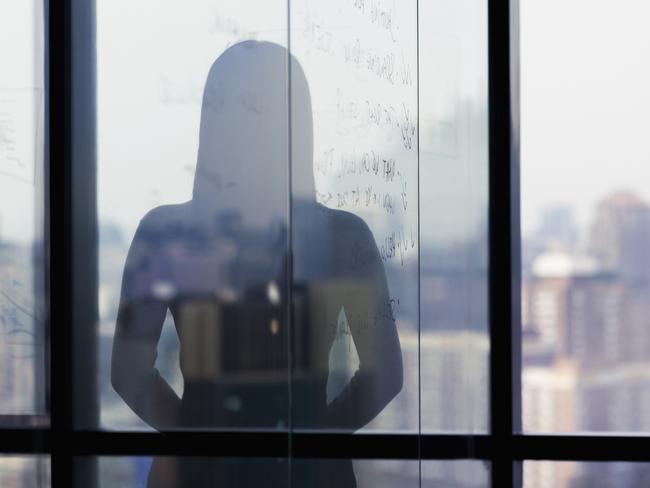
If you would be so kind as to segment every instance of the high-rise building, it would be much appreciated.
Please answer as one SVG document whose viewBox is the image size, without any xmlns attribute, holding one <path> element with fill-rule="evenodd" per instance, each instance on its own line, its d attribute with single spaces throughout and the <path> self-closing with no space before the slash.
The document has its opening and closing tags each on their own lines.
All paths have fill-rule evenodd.
<svg viewBox="0 0 650 488">
<path fill-rule="evenodd" d="M 571 251 L 577 241 L 578 234 L 572 208 L 566 205 L 555 205 L 545 208 L 542 212 L 542 218 L 535 234 L 535 240 L 546 247 L 550 247 L 567 251 Z"/>
<path fill-rule="evenodd" d="M 634 194 L 625 192 L 619 192 L 611 195 L 599 203 L 592 225 L 589 245 L 591 253 L 596 257 L 604 268 L 616 273 L 629 285 L 650 285 L 650 206 L 644 201 Z"/>
<path fill-rule="evenodd" d="M 624 316 L 625 291 L 621 280 L 614 274 L 601 271 L 593 260 L 587 257 L 573 256 L 562 253 L 548 253 L 538 257 L 533 266 L 533 277 L 524 287 L 524 298 L 522 302 L 525 320 L 524 329 L 539 343 L 551 347 L 556 357 L 577 360 L 584 366 L 615 362 L 621 360 L 629 347 L 625 335 L 627 325 Z"/>
<path fill-rule="evenodd" d="M 522 290 L 522 335 L 523 339 L 522 408 L 524 430 L 530 432 L 648 432 L 650 424 L 650 268 L 650 206 L 630 193 L 616 193 L 603 200 L 598 206 L 590 232 L 587 254 L 581 255 L 550 245 L 538 252 L 523 277 Z M 529 463 L 525 472 L 526 486 L 542 488 L 548 486 L 593 486 L 593 481 L 623 479 L 620 472 L 609 466 L 601 473 L 594 464 Z M 637 473 L 629 472 L 626 479 L 636 479 Z"/>
<path fill-rule="evenodd" d="M 590 258 L 570 256 L 562 253 L 547 253 L 538 257 L 533 266 L 533 276 L 522 284 L 522 323 L 524 335 L 524 353 L 534 351 L 547 353 L 550 349 L 554 358 L 576 360 L 584 367 L 595 367 L 622 362 L 650 360 L 650 286 L 634 285 L 613 272 L 600 269 Z M 538 358 L 529 357 L 523 359 L 536 363 Z"/>
<path fill-rule="evenodd" d="M 549 366 L 529 366 L 523 369 L 522 383 L 523 387 L 523 428 L 527 433 L 617 432 L 650 432 L 650 362 L 626 363 L 605 367 L 585 368 L 575 361 L 559 360 Z M 598 468 L 594 465 L 579 465 L 572 463 L 553 463 L 535 462 L 528 465 L 525 471 L 525 487 L 530 488 L 581 486 L 596 486 L 586 483 L 586 479 L 592 479 Z M 595 479 L 619 479 L 616 474 L 607 471 Z M 572 485 L 573 480 L 584 484 Z M 626 486 L 646 486 L 632 484 Z"/>
</svg>

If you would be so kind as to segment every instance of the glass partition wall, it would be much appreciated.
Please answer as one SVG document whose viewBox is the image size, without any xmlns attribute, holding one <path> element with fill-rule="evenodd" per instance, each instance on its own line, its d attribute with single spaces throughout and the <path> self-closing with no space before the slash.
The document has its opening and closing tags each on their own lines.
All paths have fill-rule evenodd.
<svg viewBox="0 0 650 488">
<path fill-rule="evenodd" d="M 0 324 L 2 336 L 0 344 L 0 425 L 10 427 L 20 425 L 48 425 L 47 407 L 48 403 L 45 342 L 48 319 L 46 289 L 46 214 L 45 199 L 47 172 L 46 168 L 44 122 L 45 107 L 44 52 L 44 21 L 42 5 L 37 1 L 9 1 L 0 6 L 0 51 L 4 67 L 0 76 Z"/>
<path fill-rule="evenodd" d="M 316 447 L 322 434 L 387 436 L 400 435 L 416 448 L 421 430 L 464 435 L 488 430 L 487 224 L 487 5 L 482 1 L 434 2 L 420 8 L 416 2 L 295 2 L 192 2 L 180 12 L 171 4 L 145 3 L 135 10 L 120 2 L 96 2 L 96 199 L 98 310 L 94 356 L 80 359 L 97 367 L 96 383 L 81 390 L 99 410 L 98 424 L 79 427 L 109 431 L 174 431 L 178 436 L 242 432 L 287 437 L 273 459 L 154 456 L 144 468 L 150 481 L 168 474 L 177 484 L 198 483 L 297 485 L 388 485 L 398 479 L 419 484 L 419 471 L 413 461 L 355 460 L 332 444 L 329 452 L 298 458 L 293 435 L 305 435 L 304 445 Z M 429 479 L 486 480 L 488 475 L 463 476 L 462 470 L 432 470 Z M 419 21 L 436 17 L 438 24 L 421 31 Z M 156 21 L 146 21 L 155 5 Z"/>
<path fill-rule="evenodd" d="M 50 424 L 49 351 L 47 347 L 50 323 L 48 285 L 48 210 L 47 201 L 49 168 L 47 150 L 46 116 L 47 112 L 45 56 L 46 17 L 42 1 L 8 1 L 0 4 L 0 58 L 2 62 L 0 75 L 0 421 L 3 450 L 0 459 L 0 485 L 18 488 L 50 487 L 50 457 L 43 434 Z"/>
<path fill-rule="evenodd" d="M 593 276 L 586 261 L 568 271 L 558 252 L 530 255 L 519 231 L 519 6 L 517 1 L 232 1 L 187 3 L 64 0 L 55 4 L 8 2 L 0 16 L 3 60 L 9 64 L 0 77 L 0 325 L 6 336 L 0 343 L 1 478 L 6 486 L 460 486 L 544 486 L 545 479 L 573 487 L 597 478 L 633 485 L 643 479 L 650 443 L 645 437 L 572 435 L 576 430 L 644 432 L 642 416 L 629 405 L 643 405 L 643 268 L 613 259 L 615 242 L 631 242 L 643 219 L 643 205 L 628 192 L 602 201 L 594 221 L 590 249 L 610 270 Z M 546 214 L 537 236 L 573 238 L 562 209 Z M 569 300 L 572 322 L 564 329 L 548 314 L 557 293 Z M 620 341 L 615 324 L 628 324 L 638 341 Z M 642 262 L 643 249 L 630 246 L 623 254 Z M 549 381 L 562 390 L 545 403 Z M 592 407 L 605 404 L 607 416 Z"/>
</svg>

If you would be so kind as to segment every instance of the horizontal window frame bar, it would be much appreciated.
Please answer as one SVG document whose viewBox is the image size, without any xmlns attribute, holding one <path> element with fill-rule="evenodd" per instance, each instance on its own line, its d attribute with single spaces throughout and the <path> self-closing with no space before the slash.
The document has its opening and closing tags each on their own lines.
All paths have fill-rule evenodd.
<svg viewBox="0 0 650 488">
<path fill-rule="evenodd" d="M 539 461 L 543 460 L 556 461 L 614 462 L 650 462 L 650 437 L 642 435 L 622 435 L 618 434 L 610 435 L 598 434 L 552 435 L 519 435 L 513 436 L 510 447 L 503 455 L 517 461 Z"/>
<path fill-rule="evenodd" d="M 4 429 L 17 429 L 40 428 L 47 429 L 50 425 L 50 416 L 47 414 L 2 414 L 0 417 L 0 433 Z"/>
<path fill-rule="evenodd" d="M 51 429 L 45 428 L 2 428 L 0 431 L 0 455 L 4 456 L 17 455 L 40 455 L 52 453 L 52 433 Z"/>
<path fill-rule="evenodd" d="M 470 459 L 492 461 L 533 461 L 650 462 L 650 436 L 596 435 L 586 434 L 564 435 L 514 435 L 505 440 L 488 434 L 469 435 L 455 434 L 414 434 L 301 432 L 290 435 L 282 432 L 213 431 L 153 432 L 78 431 L 71 434 L 68 443 L 71 454 L 76 457 L 99 456 L 174 456 L 255 457 L 288 457 L 291 437 L 291 456 L 295 458 L 330 458 L 428 460 L 455 460 Z M 0 455 L 47 455 L 52 453 L 59 441 L 49 429 L 2 429 L 0 433 Z"/>
</svg>

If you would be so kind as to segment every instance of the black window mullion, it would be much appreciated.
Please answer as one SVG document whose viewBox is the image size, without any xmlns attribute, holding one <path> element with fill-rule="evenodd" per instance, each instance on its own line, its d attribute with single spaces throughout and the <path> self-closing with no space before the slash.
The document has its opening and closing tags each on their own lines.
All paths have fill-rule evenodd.
<svg viewBox="0 0 650 488">
<path fill-rule="evenodd" d="M 488 0 L 488 45 L 489 125 L 489 255 L 490 383 L 490 423 L 493 445 L 502 455 L 493 452 L 492 487 L 516 486 L 520 480 L 517 472 L 519 464 L 513 464 L 513 432 L 520 431 L 520 365 L 520 331 L 519 324 L 520 294 L 519 290 L 520 270 L 518 120 L 518 0 Z"/>
<path fill-rule="evenodd" d="M 48 67 L 49 193 L 50 301 L 51 429 L 52 486 L 71 488 L 76 478 L 78 486 L 93 486 L 95 481 L 91 462 L 81 463 L 75 473 L 74 425 L 90 428 L 97 426 L 96 361 L 97 268 L 95 146 L 95 14 L 93 1 L 79 0 L 60 0 L 48 3 Z"/>
<path fill-rule="evenodd" d="M 69 55 L 71 67 L 66 105 L 69 115 L 69 133 L 67 137 L 67 156 L 70 171 L 67 190 L 70 206 L 67 210 L 67 250 L 70 254 L 68 274 L 58 285 L 69 288 L 70 298 L 70 322 L 62 325 L 72 350 L 68 359 L 71 363 L 71 381 L 72 429 L 96 429 L 99 425 L 98 356 L 98 235 L 96 151 L 96 85 L 95 0 L 71 0 L 72 9 L 69 29 L 72 45 Z"/>
<path fill-rule="evenodd" d="M 71 211 L 70 192 L 71 169 L 69 148 L 71 136 L 70 117 L 70 86 L 71 70 L 70 65 L 71 45 L 70 32 L 71 0 L 61 0 L 48 3 L 47 83 L 49 150 L 49 237 L 50 257 L 49 261 L 50 283 L 50 355 L 51 393 L 50 397 L 52 484 L 55 488 L 73 485 L 73 469 L 72 448 L 64 439 L 70 439 L 72 427 L 72 394 L 71 341 L 72 337 L 71 310 L 72 305 L 69 278 L 71 267 L 70 230 L 70 215 Z"/>
</svg>

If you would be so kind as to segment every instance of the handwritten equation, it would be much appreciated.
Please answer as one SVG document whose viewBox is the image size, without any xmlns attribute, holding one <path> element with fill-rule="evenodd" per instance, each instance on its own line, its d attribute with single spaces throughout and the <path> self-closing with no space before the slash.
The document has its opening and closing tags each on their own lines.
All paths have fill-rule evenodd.
<svg viewBox="0 0 650 488">
<path fill-rule="evenodd" d="M 40 89 L 22 88 L 15 89 L 0 89 L 0 175 L 12 178 L 29 183 L 33 182 L 37 146 L 40 134 L 38 120 L 41 113 L 41 101 L 42 93 Z"/>
<path fill-rule="evenodd" d="M 415 2 L 387 0 L 336 0 L 326 3 L 309 0 L 296 1 L 290 25 L 292 37 L 291 51 L 306 72 L 313 103 L 314 137 L 314 168 L 318 201 L 326 206 L 355 213 L 364 219 L 373 233 L 379 253 L 356 244 L 352 254 L 350 269 L 361 269 L 378 259 L 384 263 L 392 299 L 403 308 L 417 309 L 417 298 L 400 286 L 406 281 L 417 282 L 418 228 L 418 124 L 417 95 L 417 14 Z M 359 322 L 358 318 L 351 318 L 351 324 Z M 409 293 L 409 297 L 398 296 L 402 293 Z"/>
</svg>

